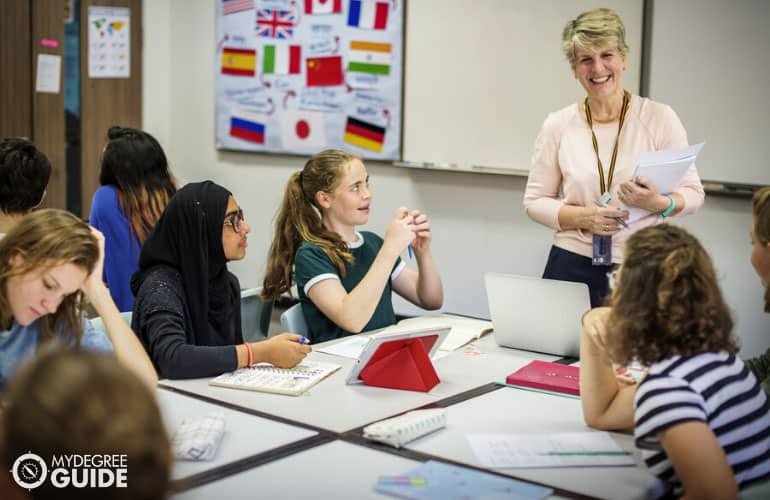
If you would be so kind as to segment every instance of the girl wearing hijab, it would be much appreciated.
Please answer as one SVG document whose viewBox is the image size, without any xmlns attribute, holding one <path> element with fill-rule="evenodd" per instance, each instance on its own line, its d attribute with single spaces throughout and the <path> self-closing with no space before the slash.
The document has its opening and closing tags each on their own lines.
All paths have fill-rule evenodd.
<svg viewBox="0 0 770 500">
<path fill-rule="evenodd" d="M 135 298 L 131 327 L 139 336 L 161 376 L 169 378 L 193 378 L 214 376 L 260 362 L 267 362 L 280 367 L 292 367 L 299 363 L 310 350 L 302 336 L 286 333 L 274 336 L 262 342 L 244 343 L 241 330 L 239 281 L 227 268 L 227 260 L 241 260 L 245 255 L 250 228 L 244 219 L 242 211 L 229 191 L 210 181 L 188 184 L 175 194 L 142 248 L 139 260 L 139 270 L 132 276 L 131 285 Z"/>
</svg>

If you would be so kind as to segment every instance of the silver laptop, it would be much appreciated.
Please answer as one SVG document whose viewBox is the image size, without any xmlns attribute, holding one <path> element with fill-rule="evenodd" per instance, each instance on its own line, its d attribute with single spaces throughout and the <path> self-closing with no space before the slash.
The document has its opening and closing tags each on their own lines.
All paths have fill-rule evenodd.
<svg viewBox="0 0 770 500">
<path fill-rule="evenodd" d="M 495 273 L 485 273 L 485 284 L 492 323 L 494 328 L 493 335 L 498 345 L 508 347 L 547 353 L 553 355 L 579 357 L 580 324 L 582 315 L 590 309 L 590 301 L 589 290 L 587 284 Z"/>
</svg>

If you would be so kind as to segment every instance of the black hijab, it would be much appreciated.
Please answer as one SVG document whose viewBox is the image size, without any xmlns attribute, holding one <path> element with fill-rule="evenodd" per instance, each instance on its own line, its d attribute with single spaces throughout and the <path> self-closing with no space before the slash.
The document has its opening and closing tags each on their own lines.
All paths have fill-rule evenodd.
<svg viewBox="0 0 770 500">
<path fill-rule="evenodd" d="M 193 332 L 187 332 L 188 339 L 195 345 L 234 345 L 242 342 L 239 308 L 239 285 L 237 279 L 227 269 L 222 239 L 223 225 L 228 202 L 231 193 L 222 187 L 210 181 L 187 184 L 174 195 L 144 244 L 140 254 L 138 271 L 132 276 L 131 284 L 132 292 L 136 295 L 149 270 L 156 265 L 167 265 L 179 271 L 182 277 L 188 310 L 190 314 Z"/>
</svg>

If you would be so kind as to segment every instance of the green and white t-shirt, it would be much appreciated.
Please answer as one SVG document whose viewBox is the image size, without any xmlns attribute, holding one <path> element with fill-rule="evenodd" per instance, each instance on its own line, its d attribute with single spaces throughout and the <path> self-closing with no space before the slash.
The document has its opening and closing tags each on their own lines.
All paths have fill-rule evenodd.
<svg viewBox="0 0 770 500">
<path fill-rule="evenodd" d="M 383 238 L 373 233 L 364 231 L 357 234 L 359 240 L 349 244 L 349 250 L 353 257 L 353 263 L 345 263 L 346 271 L 345 278 L 341 277 L 338 269 L 320 247 L 312 243 L 304 242 L 297 251 L 295 258 L 295 279 L 304 317 L 309 329 L 308 336 L 312 343 L 317 343 L 351 335 L 327 318 L 313 303 L 307 296 L 308 291 L 316 284 L 327 279 L 338 279 L 347 293 L 354 289 L 367 273 L 376 257 L 383 243 Z M 394 265 L 390 278 L 386 284 L 378 304 L 364 331 L 374 330 L 394 324 L 396 320 L 391 300 L 392 282 L 406 266 L 399 256 Z"/>
</svg>

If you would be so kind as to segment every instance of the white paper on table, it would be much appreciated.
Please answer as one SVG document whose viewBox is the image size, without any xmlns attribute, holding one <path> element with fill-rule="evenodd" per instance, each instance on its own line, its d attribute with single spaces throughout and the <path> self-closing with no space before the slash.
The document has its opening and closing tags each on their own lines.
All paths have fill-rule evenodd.
<svg viewBox="0 0 770 500">
<path fill-rule="evenodd" d="M 703 142 L 698 144 L 684 148 L 672 150 L 666 150 L 641 153 L 631 179 L 635 180 L 637 176 L 645 177 L 653 182 L 659 194 L 668 194 L 674 192 L 705 144 Z M 633 222 L 652 213 L 647 210 L 621 205 L 621 209 L 629 211 L 629 222 Z"/>
<path fill-rule="evenodd" d="M 625 452 L 611 437 L 608 432 L 577 432 L 572 433 L 538 434 L 467 434 L 467 440 L 482 466 L 494 468 L 536 468 L 590 466 L 635 466 L 634 458 Z M 553 455 L 549 452 L 575 452 L 575 455 Z M 624 453 L 615 455 L 589 454 L 593 452 Z"/>
<path fill-rule="evenodd" d="M 38 54 L 36 73 L 36 81 L 35 88 L 36 92 L 58 94 L 60 90 L 61 60 L 61 56 L 49 54 Z"/>
<path fill-rule="evenodd" d="M 369 340 L 368 336 L 355 335 L 343 341 L 316 349 L 314 349 L 318 352 L 355 359 L 359 358 L 364 348 L 367 344 Z"/>
<path fill-rule="evenodd" d="M 355 359 L 359 359 L 362 352 L 369 340 L 368 336 L 355 335 L 345 340 L 331 345 L 315 349 L 317 352 Z M 447 351 L 436 350 L 430 360 L 436 361 L 448 355 Z"/>
<path fill-rule="evenodd" d="M 381 331 L 399 331 L 407 329 L 422 328 L 430 328 L 440 326 L 451 326 L 451 330 L 439 347 L 439 350 L 450 352 L 456 350 L 465 345 L 473 341 L 478 339 L 485 334 L 492 331 L 492 325 L 491 321 L 448 314 L 421 316 L 401 320 L 395 325 L 391 325 Z"/>
</svg>

